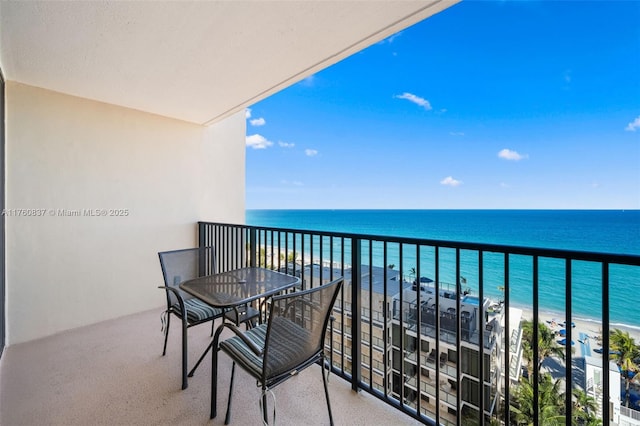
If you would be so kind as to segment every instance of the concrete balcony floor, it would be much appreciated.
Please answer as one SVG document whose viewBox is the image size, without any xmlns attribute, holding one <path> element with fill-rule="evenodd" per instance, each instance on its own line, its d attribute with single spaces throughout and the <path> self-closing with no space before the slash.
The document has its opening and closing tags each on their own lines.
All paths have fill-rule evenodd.
<svg viewBox="0 0 640 426">
<path fill-rule="evenodd" d="M 153 310 L 69 331 L 53 336 L 7 347 L 0 363 L 0 424 L 5 426 L 24 425 L 199 425 L 224 423 L 231 363 L 228 357 L 221 355 L 217 419 L 209 420 L 211 357 L 207 357 L 184 391 L 180 389 L 180 334 L 178 321 L 173 321 L 166 357 L 161 356 L 163 336 L 160 330 L 160 309 Z M 313 366 L 274 389 L 277 405 L 277 425 L 324 425 L 329 423 L 319 367 Z M 352 393 L 349 383 L 332 374 L 330 381 L 330 393 L 335 423 L 339 425 L 412 425 L 420 423 L 364 392 Z M 260 390 L 246 373 L 237 368 L 234 388 L 231 425 L 260 425 L 261 421 L 259 406 Z M 210 326 L 202 325 L 189 330 L 190 366 L 209 342 Z"/>
</svg>

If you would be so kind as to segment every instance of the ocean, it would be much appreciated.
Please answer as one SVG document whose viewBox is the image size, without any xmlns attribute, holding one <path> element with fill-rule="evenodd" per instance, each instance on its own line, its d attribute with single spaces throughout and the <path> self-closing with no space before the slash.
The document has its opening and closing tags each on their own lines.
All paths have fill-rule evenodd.
<svg viewBox="0 0 640 426">
<path fill-rule="evenodd" d="M 551 249 L 562 249 L 591 252 L 640 255 L 640 210 L 246 210 L 247 225 L 297 229 L 418 238 L 449 241 L 510 245 Z M 615 266 L 610 270 L 610 316 L 612 325 L 618 324 L 640 329 L 640 267 L 627 267 Z M 573 262 L 573 295 L 572 308 L 575 319 L 592 320 L 601 317 L 602 307 L 600 269 L 584 262 Z M 539 265 L 540 275 L 540 310 L 562 316 L 565 302 L 564 289 L 564 262 L 542 258 Z M 516 258 L 510 263 L 510 299 L 513 306 L 532 307 L 531 277 L 531 260 Z M 503 279 L 502 257 L 487 255 L 485 259 L 485 293 L 488 297 L 499 298 Z M 477 264 L 472 260 L 462 258 L 460 275 L 468 277 L 466 285 L 477 295 Z M 453 263 L 455 257 L 444 254 L 440 260 L 440 281 L 455 282 Z M 428 271 L 430 266 L 421 264 L 421 270 Z M 496 280 L 492 285 L 491 276 Z"/>
</svg>

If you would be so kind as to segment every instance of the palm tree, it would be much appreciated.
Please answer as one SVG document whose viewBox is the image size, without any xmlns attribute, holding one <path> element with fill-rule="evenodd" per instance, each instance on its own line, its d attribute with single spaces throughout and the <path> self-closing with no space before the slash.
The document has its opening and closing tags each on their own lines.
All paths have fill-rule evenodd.
<svg viewBox="0 0 640 426">
<path fill-rule="evenodd" d="M 417 271 L 415 267 L 411 267 L 409 270 L 409 276 L 414 278 L 413 284 L 417 284 Z"/>
<path fill-rule="evenodd" d="M 580 389 L 573 389 L 572 393 L 574 398 L 573 403 L 573 424 L 578 425 L 596 425 L 601 423 L 601 420 L 597 418 L 597 413 L 598 405 L 596 399 Z"/>
<path fill-rule="evenodd" d="M 628 332 L 624 332 L 619 329 L 615 329 L 611 332 L 610 341 L 612 351 L 611 355 L 611 359 L 616 360 L 617 364 L 620 368 L 625 380 L 625 407 L 629 408 L 630 384 L 629 372 L 636 372 L 638 368 L 634 361 L 640 355 L 640 351 L 637 346 L 634 339 L 630 336 Z"/>
<path fill-rule="evenodd" d="M 538 420 L 539 424 L 552 426 L 565 424 L 566 418 L 566 410 L 564 404 L 564 396 L 560 391 L 561 381 L 554 381 L 550 374 L 546 373 L 539 376 L 538 391 Z M 514 415 L 513 419 L 517 425 L 533 425 L 534 418 L 533 405 L 533 401 L 534 395 L 533 390 L 532 375 L 529 379 L 521 378 L 519 383 L 514 392 L 513 404 L 510 408 Z"/>
<path fill-rule="evenodd" d="M 538 360 L 537 371 L 539 372 L 543 362 L 548 357 L 557 356 L 564 359 L 564 348 L 556 343 L 554 332 L 543 323 L 538 323 Z M 523 354 L 529 361 L 531 367 L 533 362 L 533 321 L 524 320 L 522 324 L 523 336 Z"/>
</svg>

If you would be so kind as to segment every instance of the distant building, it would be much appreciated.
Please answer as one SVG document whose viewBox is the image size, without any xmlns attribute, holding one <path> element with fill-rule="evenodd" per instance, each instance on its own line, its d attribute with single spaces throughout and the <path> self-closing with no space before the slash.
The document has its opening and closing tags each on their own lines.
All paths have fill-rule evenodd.
<svg viewBox="0 0 640 426">
<path fill-rule="evenodd" d="M 460 300 L 460 346 L 458 350 L 456 331 L 458 326 L 457 305 L 457 292 L 440 289 L 437 297 L 433 287 L 421 283 L 419 295 L 416 284 L 393 297 L 393 326 L 392 330 L 393 352 L 393 392 L 400 399 L 401 393 L 414 403 L 419 396 L 422 400 L 421 406 L 424 413 L 434 415 L 435 387 L 439 387 L 441 407 L 439 413 L 450 413 L 453 420 L 460 409 L 463 416 L 469 415 L 477 418 L 481 406 L 485 415 L 489 416 L 496 412 L 502 392 L 504 357 L 505 315 L 501 305 L 495 305 L 488 299 L 483 300 L 484 315 L 480 314 L 480 302 L 477 296 L 463 295 Z M 513 308 L 509 310 L 511 317 L 509 339 L 511 358 L 511 380 L 518 381 L 521 361 L 520 343 L 522 336 L 520 328 L 521 311 Z M 485 395 L 484 404 L 479 401 L 479 366 L 480 352 L 482 352 Z M 436 353 L 436 315 L 440 324 L 440 338 L 439 353 Z M 436 363 L 439 367 L 440 375 L 439 383 L 435 383 Z M 461 381 L 459 391 L 457 381 L 458 369 L 461 369 Z M 457 399 L 458 390 L 462 404 L 458 408 Z M 480 332 L 483 328 L 483 345 L 480 344 Z M 436 313 L 436 297 L 440 309 Z M 422 328 L 418 332 L 418 318 Z M 459 351 L 460 365 L 456 365 Z M 418 350 L 420 354 L 419 362 L 417 355 Z"/>
<path fill-rule="evenodd" d="M 458 409 L 476 416 L 482 405 L 486 416 L 496 413 L 502 397 L 504 374 L 505 313 L 501 306 L 485 299 L 483 303 L 484 316 L 480 315 L 478 297 L 466 294 L 461 299 L 461 347 L 460 360 L 462 372 L 461 393 L 462 407 L 457 407 L 457 370 L 456 361 L 457 293 L 442 288 L 439 295 L 440 343 L 440 354 L 435 354 L 435 298 L 432 280 L 416 280 L 415 284 L 405 281 L 396 269 L 363 265 L 361 271 L 361 278 L 362 360 L 362 378 L 375 389 L 388 392 L 406 405 L 417 408 L 417 397 L 422 399 L 420 404 L 422 413 L 435 417 L 435 386 L 439 386 L 441 424 L 455 424 Z M 281 271 L 301 277 L 304 285 L 310 280 L 327 282 L 333 277 L 344 275 L 343 299 L 334 306 L 335 311 L 344 310 L 344 316 L 336 315 L 332 330 L 333 348 L 332 357 L 334 364 L 351 374 L 352 362 L 349 356 L 338 351 L 341 346 L 350 347 L 352 342 L 351 268 L 341 269 L 339 265 L 300 264 L 288 263 Z M 516 382 L 520 376 L 522 332 L 520 328 L 521 310 L 510 307 L 510 330 L 508 334 L 510 351 L 510 380 Z M 479 400 L 479 377 L 480 327 L 483 327 L 483 345 L 485 400 L 483 405 Z M 440 383 L 435 383 L 435 363 L 440 366 Z M 420 287 L 420 315 L 417 306 L 417 291 Z M 422 326 L 420 332 L 416 329 L 419 315 Z M 339 321 L 344 317 L 344 324 Z"/>
<path fill-rule="evenodd" d="M 603 394 L 602 359 L 588 356 L 579 358 L 573 359 L 573 375 L 574 385 L 580 388 L 596 400 L 598 408 L 597 416 L 602 419 Z M 640 426 L 640 412 L 621 406 L 620 397 L 622 388 L 621 384 L 622 378 L 618 367 L 615 362 L 609 361 L 609 393 L 610 397 L 609 404 L 610 420 L 609 425 L 632 426 Z M 603 421 L 603 425 L 608 423 Z"/>
</svg>

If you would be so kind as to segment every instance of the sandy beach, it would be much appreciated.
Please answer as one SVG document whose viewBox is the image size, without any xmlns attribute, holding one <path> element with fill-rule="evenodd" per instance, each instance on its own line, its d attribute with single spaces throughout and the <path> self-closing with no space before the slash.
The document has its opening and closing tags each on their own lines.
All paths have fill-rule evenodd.
<svg viewBox="0 0 640 426">
<path fill-rule="evenodd" d="M 602 334 L 602 325 L 599 321 L 574 317 L 571 321 L 574 326 L 571 331 L 572 339 L 575 343 L 573 346 L 575 350 L 574 355 L 578 357 L 586 356 L 601 357 L 600 353 L 593 351 L 596 349 L 602 349 L 600 338 Z M 565 315 L 562 313 L 556 313 L 544 311 L 539 311 L 539 321 L 542 322 L 554 331 L 558 333 L 556 341 L 561 341 L 564 337 L 561 330 L 566 330 L 565 325 Z M 628 332 L 631 337 L 635 339 L 636 344 L 640 344 L 640 329 L 622 324 L 610 324 L 610 330 L 617 329 Z M 519 307 L 523 311 L 522 319 L 533 320 L 533 311 L 530 309 Z"/>
</svg>

